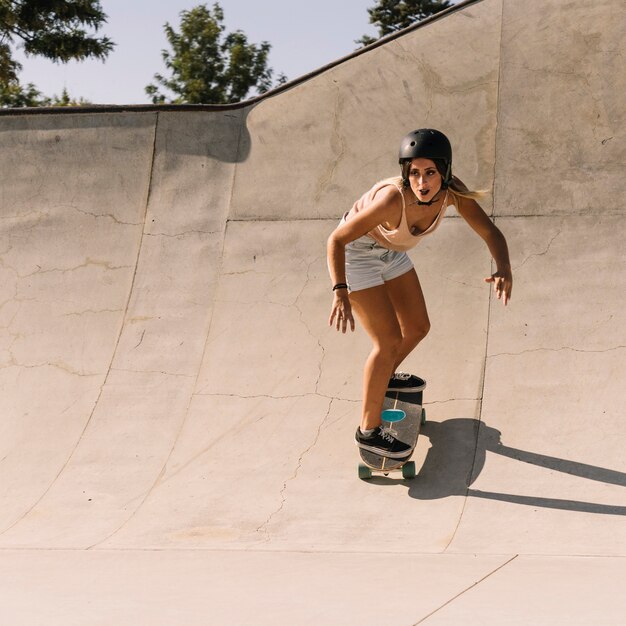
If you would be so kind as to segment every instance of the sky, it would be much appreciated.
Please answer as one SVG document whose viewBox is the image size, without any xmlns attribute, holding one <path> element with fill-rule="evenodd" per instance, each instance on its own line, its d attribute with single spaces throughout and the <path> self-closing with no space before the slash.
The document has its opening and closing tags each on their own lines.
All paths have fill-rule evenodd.
<svg viewBox="0 0 626 626">
<path fill-rule="evenodd" d="M 19 76 L 22 84 L 33 83 L 45 95 L 61 94 L 65 87 L 73 98 L 82 97 L 95 104 L 149 104 L 150 100 L 144 90 L 156 73 L 168 75 L 161 56 L 161 50 L 169 47 L 163 27 L 166 22 L 179 31 L 180 12 L 204 3 L 212 8 L 213 0 L 101 0 L 101 5 L 109 20 L 98 32 L 118 44 L 105 62 L 93 60 L 57 64 L 39 57 L 26 58 L 21 50 L 16 50 L 16 57 L 24 67 Z M 353 52 L 359 46 L 353 42 L 365 34 L 376 36 L 376 28 L 370 24 L 367 9 L 375 5 L 375 0 L 218 0 L 224 14 L 226 32 L 241 30 L 246 34 L 250 43 L 269 42 L 272 46 L 268 64 L 274 71 L 274 78 L 282 73 L 292 80 Z"/>
</svg>

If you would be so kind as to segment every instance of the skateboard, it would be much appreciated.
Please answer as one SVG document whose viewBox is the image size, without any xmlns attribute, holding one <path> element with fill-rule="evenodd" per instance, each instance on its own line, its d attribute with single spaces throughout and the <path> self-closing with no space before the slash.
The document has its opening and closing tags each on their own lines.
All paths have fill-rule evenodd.
<svg viewBox="0 0 626 626">
<path fill-rule="evenodd" d="M 422 395 L 426 384 L 424 380 L 420 390 L 408 392 L 387 391 L 383 405 L 383 411 L 381 416 L 384 426 L 390 429 L 391 434 L 399 440 L 411 445 L 411 450 L 407 456 L 393 459 L 359 448 L 359 451 L 362 461 L 358 466 L 358 474 L 360 479 L 370 479 L 374 473 L 381 473 L 387 476 L 394 471 L 401 471 L 403 478 L 408 479 L 414 478 L 416 474 L 415 463 L 410 460 L 416 445 L 421 428 L 426 420 L 426 414 L 422 404 Z"/>
</svg>

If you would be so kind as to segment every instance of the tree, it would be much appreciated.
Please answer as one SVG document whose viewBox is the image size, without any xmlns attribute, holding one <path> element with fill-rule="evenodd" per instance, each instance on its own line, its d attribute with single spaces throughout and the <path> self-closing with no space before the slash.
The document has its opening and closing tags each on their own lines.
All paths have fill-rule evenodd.
<svg viewBox="0 0 626 626">
<path fill-rule="evenodd" d="M 37 90 L 34 84 L 30 83 L 24 87 L 16 79 L 15 81 L 5 82 L 0 81 L 0 106 L 13 108 L 22 107 L 29 107 L 46 106 L 50 104 L 50 100 Z"/>
<path fill-rule="evenodd" d="M 406 28 L 416 22 L 420 21 L 437 13 L 453 5 L 453 1 L 447 0 L 378 0 L 377 5 L 367 10 L 370 16 L 370 23 L 375 25 L 379 31 L 379 37 L 375 38 L 365 35 L 355 42 L 365 46 L 375 42 L 378 38 Z"/>
<path fill-rule="evenodd" d="M 145 90 L 155 104 L 161 104 L 167 101 L 167 96 L 159 91 L 159 85 L 177 95 L 168 102 L 196 104 L 222 104 L 242 101 L 254 87 L 261 94 L 272 88 L 273 70 L 267 67 L 268 54 L 272 46 L 266 41 L 258 45 L 248 43 L 246 35 L 240 30 L 225 35 L 223 22 L 224 14 L 217 1 L 210 10 L 206 5 L 200 5 L 188 11 L 181 11 L 180 32 L 176 32 L 168 22 L 164 29 L 172 51 L 162 50 L 162 57 L 171 74 L 169 79 L 157 73 L 154 77 L 157 83 L 148 85 Z M 283 84 L 287 79 L 281 75 L 277 84 Z"/>
<path fill-rule="evenodd" d="M 88 105 L 92 103 L 82 98 L 77 99 L 70 96 L 70 95 L 65 87 L 60 96 L 55 94 L 51 98 L 44 95 L 38 91 L 33 83 L 29 83 L 25 87 L 16 82 L 8 85 L 0 84 L 0 106 L 13 108 L 24 107 L 57 106 L 64 107 Z"/>
<path fill-rule="evenodd" d="M 51 99 L 47 99 L 49 107 L 50 106 L 71 107 L 76 106 L 84 106 L 92 104 L 90 101 L 85 99 L 81 97 L 77 99 L 71 96 L 68 92 L 66 88 L 64 88 L 60 96 L 55 94 Z"/>
<path fill-rule="evenodd" d="M 96 37 L 88 33 L 86 28 L 98 31 L 107 18 L 101 7 L 99 0 L 0 0 L 0 106 L 33 106 L 50 104 L 51 100 L 42 95 L 31 82 L 24 88 L 19 82 L 18 74 L 22 67 L 14 58 L 11 46 L 17 38 L 21 39 L 24 51 L 28 55 L 43 56 L 55 62 L 67 62 L 73 59 L 80 60 L 91 58 L 105 59 L 114 47 L 114 43 L 106 37 Z"/>
</svg>

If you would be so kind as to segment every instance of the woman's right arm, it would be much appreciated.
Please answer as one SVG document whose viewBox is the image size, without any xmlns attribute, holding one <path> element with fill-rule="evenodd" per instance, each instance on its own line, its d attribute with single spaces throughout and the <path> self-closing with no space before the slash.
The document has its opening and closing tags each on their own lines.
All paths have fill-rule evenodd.
<svg viewBox="0 0 626 626">
<path fill-rule="evenodd" d="M 349 299 L 348 291 L 346 287 L 341 287 L 333 291 L 334 297 L 331 312 L 329 319 L 329 326 L 335 325 L 336 330 L 346 334 L 348 323 L 352 332 L 356 329 Z M 327 258 L 333 286 L 340 284 L 346 284 L 345 259 L 345 244 L 342 244 L 337 238 L 333 237 L 334 233 L 328 238 L 327 249 Z"/>
<path fill-rule="evenodd" d="M 371 204 L 365 209 L 360 211 L 338 226 L 329 237 L 327 243 L 327 260 L 333 286 L 346 283 L 345 258 L 345 248 L 347 244 L 366 234 L 384 222 L 399 223 L 402 206 L 402 201 L 399 191 L 393 186 L 387 186 L 380 190 Z M 340 288 L 334 291 L 334 296 L 329 323 L 330 327 L 334 324 L 338 331 L 346 332 L 349 324 L 353 332 L 355 325 L 347 289 Z"/>
</svg>

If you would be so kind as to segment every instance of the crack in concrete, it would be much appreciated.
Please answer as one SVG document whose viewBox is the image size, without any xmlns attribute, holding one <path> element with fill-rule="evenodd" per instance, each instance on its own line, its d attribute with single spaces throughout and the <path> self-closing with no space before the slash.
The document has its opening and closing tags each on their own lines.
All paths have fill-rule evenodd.
<svg viewBox="0 0 626 626">
<path fill-rule="evenodd" d="M 221 277 L 240 276 L 251 274 L 270 276 L 274 277 L 276 273 L 268 271 L 262 271 L 254 269 L 247 270 L 236 272 L 224 272 Z"/>
<path fill-rule="evenodd" d="M 443 609 L 448 606 L 459 598 L 473 589 L 495 574 L 515 560 L 520 555 L 516 554 L 490 572 L 482 578 L 460 592 L 433 611 L 431 612 L 421 619 L 413 624 L 413 626 L 418 626 Z"/>
<path fill-rule="evenodd" d="M 232 304 L 259 305 L 269 305 L 276 306 L 287 309 L 290 309 L 294 307 L 293 303 L 288 304 L 280 302 L 269 300 L 261 300 L 225 299 L 214 299 L 214 306 L 217 304 Z"/>
<path fill-rule="evenodd" d="M 87 314 L 94 314 L 94 315 L 106 313 L 122 313 L 125 309 L 103 309 L 99 310 L 91 309 L 86 309 L 86 310 L 75 312 L 62 314 L 61 317 L 68 317 L 81 316 Z"/>
<path fill-rule="evenodd" d="M 546 249 L 543 252 L 531 254 L 527 258 L 523 260 L 521 264 L 513 268 L 516 271 L 525 265 L 529 260 L 533 258 L 547 255 L 553 243 L 562 233 L 562 224 L 557 233 L 552 238 L 549 242 Z"/>
<path fill-rule="evenodd" d="M 451 402 L 469 401 L 474 402 L 480 401 L 483 399 L 479 397 L 477 398 L 454 398 L 443 400 L 437 400 L 424 403 L 424 407 L 439 404 L 443 404 Z"/>
<path fill-rule="evenodd" d="M 158 370 L 153 370 L 118 368 L 112 367 L 111 370 L 113 372 L 118 372 L 134 374 L 156 374 L 165 376 L 170 377 L 175 377 L 191 379 L 195 379 L 195 375 L 169 372 Z"/>
<path fill-rule="evenodd" d="M 143 223 L 125 222 L 122 221 L 112 214 L 98 214 L 83 210 L 75 206 L 70 206 L 68 207 L 53 207 L 56 208 L 68 208 L 84 215 L 92 217 L 96 219 L 101 219 L 103 218 L 112 220 L 115 224 L 129 226 L 141 226 Z"/>
<path fill-rule="evenodd" d="M 91 425 L 111 372 L 112 365 L 119 346 L 124 325 L 120 325 L 114 348 L 109 360 L 106 372 L 92 375 L 104 376 L 97 396 L 94 400 L 92 407 L 79 435 L 61 467 L 51 481 L 43 491 L 19 518 L 7 527 L 0 530 L 0 536 L 17 526 L 33 512 L 46 497 L 57 483 L 72 461 L 88 429 Z M 144 225 L 151 193 L 154 167 L 158 126 L 158 113 L 154 129 L 150 174 L 145 202 L 143 206 L 143 223 Z M 141 238 L 137 249 L 134 266 L 134 271 L 126 302 L 125 311 L 128 312 L 131 295 L 134 291 L 138 265 L 141 257 L 143 240 L 143 233 L 145 229 L 141 229 Z"/>
<path fill-rule="evenodd" d="M 177 238 L 183 238 L 189 235 L 220 235 L 222 231 L 214 231 L 192 230 L 176 233 L 171 234 L 162 232 L 152 232 L 143 234 L 147 237 L 154 237 Z"/>
<path fill-rule="evenodd" d="M 333 124 L 330 141 L 331 148 L 335 153 L 335 157 L 326 169 L 326 173 L 322 174 L 314 198 L 318 203 L 324 191 L 326 191 L 331 184 L 336 170 L 339 164 L 345 155 L 346 149 L 345 141 L 341 135 L 340 130 L 340 126 L 341 94 L 341 90 L 337 86 L 337 92 L 335 101 L 335 105 L 333 113 Z"/>
<path fill-rule="evenodd" d="M 441 275 L 442 279 L 448 282 L 458 285 L 464 286 L 473 289 L 482 291 L 484 288 L 484 284 L 470 283 L 452 279 L 449 276 Z"/>
<path fill-rule="evenodd" d="M 626 345 L 620 345 L 613 347 L 599 350 L 583 349 L 566 346 L 559 348 L 540 348 L 525 350 L 516 353 L 504 352 L 490 355 L 486 358 L 491 359 L 503 356 L 518 356 L 529 353 L 540 352 L 556 352 L 569 351 L 587 354 L 597 353 L 599 354 L 619 350 L 626 348 Z"/>
<path fill-rule="evenodd" d="M 306 278 L 300 291 L 297 295 L 292 306 L 299 312 L 299 318 L 301 323 L 305 328 L 310 336 L 316 341 L 321 351 L 321 357 L 318 361 L 318 376 L 315 385 L 315 392 L 317 393 L 322 375 L 323 368 L 322 367 L 326 355 L 325 350 L 319 337 L 315 335 L 304 319 L 304 313 L 298 305 L 298 301 L 301 297 L 306 289 L 310 281 L 310 274 L 312 266 L 319 262 L 320 258 L 317 258 L 308 264 L 307 269 Z"/>
<path fill-rule="evenodd" d="M 18 274 L 18 278 L 23 279 L 37 275 L 41 275 L 51 273 L 69 273 L 91 266 L 103 267 L 108 271 L 114 271 L 124 269 L 132 269 L 134 266 L 115 266 L 106 261 L 94 260 L 88 257 L 86 261 L 83 263 L 74 267 L 66 268 L 56 268 L 44 270 L 39 265 L 37 270 L 28 274 L 22 275 Z"/>
<path fill-rule="evenodd" d="M 276 400 L 299 399 L 311 396 L 319 397 L 331 401 L 338 401 L 352 403 L 358 403 L 362 401 L 360 400 L 331 396 L 317 392 L 309 392 L 300 394 L 279 396 L 264 394 L 243 395 L 239 393 L 211 393 L 195 392 L 193 395 L 203 397 L 215 397 L 236 398 L 245 400 L 256 399 L 269 399 Z"/>
<path fill-rule="evenodd" d="M 90 373 L 86 372 L 80 372 L 75 370 L 65 363 L 56 363 L 50 362 L 30 364 L 21 364 L 15 361 L 13 356 L 11 362 L 7 365 L 0 366 L 0 370 L 14 367 L 26 369 L 35 369 L 49 367 L 61 370 L 72 375 L 83 377 L 88 377 L 103 376 L 105 372 L 94 372 Z"/>
<path fill-rule="evenodd" d="M 434 100 L 435 95 L 450 97 L 454 95 L 470 93 L 477 91 L 481 92 L 486 91 L 494 85 L 499 85 L 499 77 L 491 78 L 487 75 L 456 86 L 445 84 L 443 76 L 435 72 L 432 66 L 421 56 L 416 55 L 412 50 L 404 46 L 400 39 L 388 43 L 387 51 L 403 62 L 419 68 L 423 83 L 422 95 L 427 98 L 423 118 L 428 119 L 435 107 Z M 399 52 L 394 51 L 393 47 L 397 48 Z"/>
<path fill-rule="evenodd" d="M 268 527 L 274 518 L 281 513 L 285 506 L 287 499 L 286 493 L 289 483 L 296 479 L 301 468 L 304 457 L 315 447 L 319 439 L 321 431 L 329 416 L 332 408 L 333 400 L 330 400 L 327 411 L 322 421 L 318 426 L 314 440 L 300 455 L 293 474 L 288 478 L 284 482 L 279 495 L 281 499 L 279 507 L 268 516 L 264 523 L 257 527 L 256 532 L 264 535 L 263 543 L 269 543 L 271 539 Z"/>
<path fill-rule="evenodd" d="M 24 302 L 36 301 L 36 298 L 19 298 L 14 296 L 13 298 L 5 301 L 0 304 L 0 313 L 4 307 L 10 304 L 16 303 L 18 305 L 15 311 L 11 317 L 6 324 L 0 326 L 1 329 L 9 330 L 15 321 L 19 313 L 21 312 L 22 304 Z"/>
<path fill-rule="evenodd" d="M 146 332 L 145 328 L 142 333 L 138 343 L 134 346 L 133 350 L 137 349 L 142 343 L 144 339 Z"/>
</svg>

